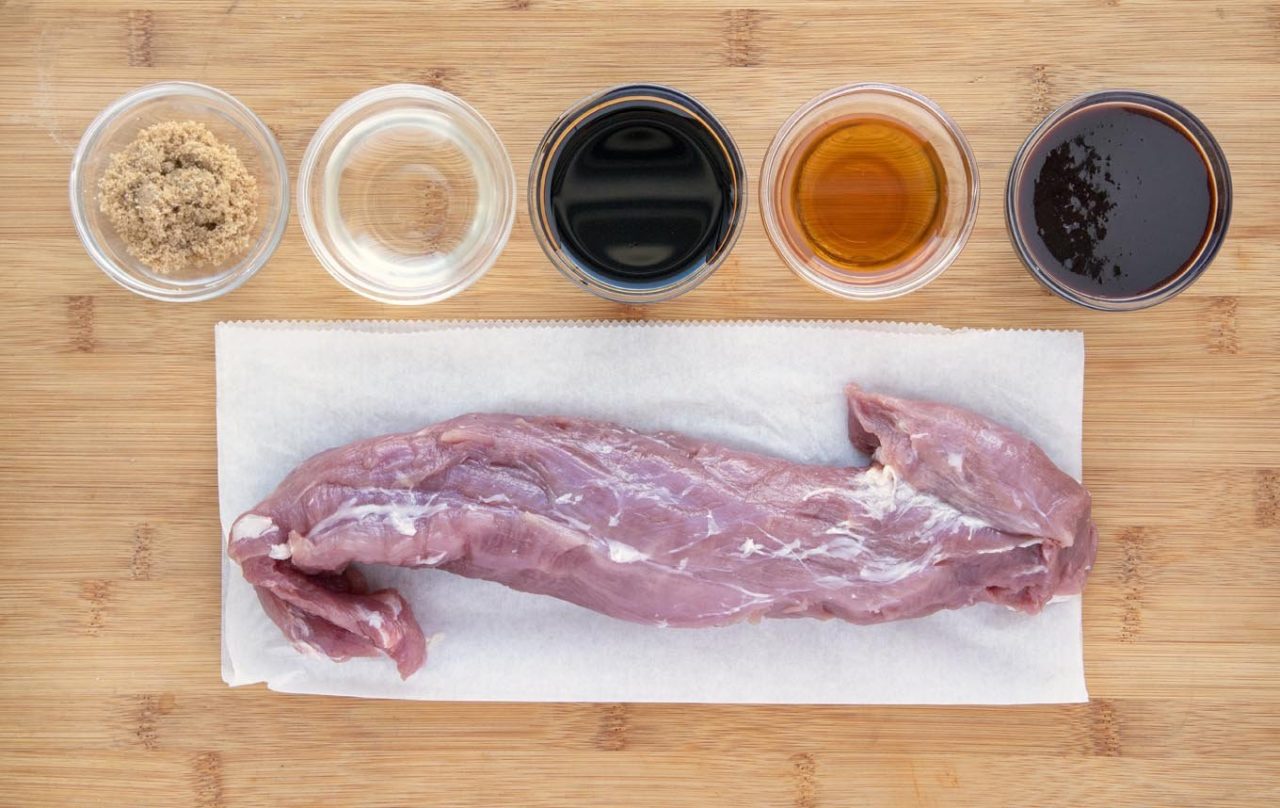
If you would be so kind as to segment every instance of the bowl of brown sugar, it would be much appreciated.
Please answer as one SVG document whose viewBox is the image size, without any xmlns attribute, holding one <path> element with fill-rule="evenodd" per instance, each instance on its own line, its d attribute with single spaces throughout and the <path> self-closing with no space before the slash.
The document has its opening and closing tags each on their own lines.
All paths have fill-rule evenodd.
<svg viewBox="0 0 1280 808">
<path fill-rule="evenodd" d="M 270 257 L 281 239 L 288 216 L 288 179 L 284 157 L 272 132 L 249 108 L 225 92 L 196 83 L 172 82 L 144 86 L 110 104 L 85 131 L 73 161 L 70 182 L 71 207 L 77 230 L 91 259 L 112 279 L 135 293 L 158 300 L 197 302 L 222 295 L 246 282 Z"/>
</svg>

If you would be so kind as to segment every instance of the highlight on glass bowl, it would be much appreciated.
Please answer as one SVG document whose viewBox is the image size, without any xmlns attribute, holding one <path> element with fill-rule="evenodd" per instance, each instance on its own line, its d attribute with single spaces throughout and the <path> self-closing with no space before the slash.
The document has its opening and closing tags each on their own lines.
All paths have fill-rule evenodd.
<svg viewBox="0 0 1280 808">
<path fill-rule="evenodd" d="M 284 157 L 272 132 L 246 105 L 219 89 L 191 82 L 164 82 L 141 87 L 112 102 L 87 128 L 74 155 L 70 177 L 70 203 L 75 226 L 88 255 L 112 280 L 140 295 L 159 300 L 192 302 L 214 298 L 242 285 L 265 264 L 280 242 L 288 217 L 288 176 Z"/>
<path fill-rule="evenodd" d="M 307 241 L 320 262 L 340 283 L 363 296 L 386 303 L 409 305 L 432 303 L 453 296 L 478 280 L 495 262 L 507 242 L 514 221 L 516 197 L 514 172 L 506 150 L 494 129 L 474 108 L 450 93 L 421 85 L 395 84 L 366 91 L 343 103 L 322 123 L 307 148 L 300 168 L 297 192 L 299 215 Z"/>
</svg>

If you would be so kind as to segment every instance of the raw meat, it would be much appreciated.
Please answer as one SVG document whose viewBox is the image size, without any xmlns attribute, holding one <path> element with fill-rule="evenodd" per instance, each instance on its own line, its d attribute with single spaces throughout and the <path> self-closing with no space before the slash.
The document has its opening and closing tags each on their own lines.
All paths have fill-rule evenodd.
<svg viewBox="0 0 1280 808">
<path fill-rule="evenodd" d="M 671 627 L 709 627 L 762 618 L 817 617 L 868 623 L 915 617 L 985 601 L 1035 613 L 1054 597 L 1081 592 L 1097 545 L 1088 492 L 1022 436 L 973 413 L 950 406 L 875 395 L 848 387 L 850 440 L 873 460 L 866 467 L 842 468 L 798 464 L 668 433 L 644 434 L 612 423 L 570 418 L 469 414 L 415 432 L 368 439 L 321 453 L 296 468 L 268 498 L 233 523 L 228 550 L 257 590 L 265 609 L 295 646 L 339 660 L 386 653 L 406 677 L 423 666 L 427 642 L 408 604 L 393 590 L 370 592 L 352 563 L 429 567 L 560 598 L 620 619 Z"/>
</svg>

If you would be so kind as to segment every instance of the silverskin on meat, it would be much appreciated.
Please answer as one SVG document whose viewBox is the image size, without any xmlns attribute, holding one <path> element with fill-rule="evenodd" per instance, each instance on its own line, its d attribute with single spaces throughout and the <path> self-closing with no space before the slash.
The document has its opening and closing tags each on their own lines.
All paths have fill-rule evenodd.
<svg viewBox="0 0 1280 808">
<path fill-rule="evenodd" d="M 1054 597 L 1081 592 L 1098 542 L 1088 493 L 1026 437 L 958 407 L 871 394 L 850 385 L 847 389 L 850 440 L 872 459 L 867 466 L 844 468 L 799 464 L 670 433 L 645 434 L 616 424 L 586 419 L 489 414 L 469 414 L 413 432 L 368 439 L 323 452 L 299 465 L 268 498 L 234 521 L 227 550 L 255 587 L 265 610 L 295 646 L 339 660 L 387 654 L 406 678 L 425 662 L 427 640 L 410 605 L 394 590 L 371 591 L 353 563 L 432 568 L 562 599 L 620 619 L 666 627 L 711 627 L 766 618 L 833 618 L 863 624 L 910 618 L 987 601 L 1034 614 Z"/>
</svg>

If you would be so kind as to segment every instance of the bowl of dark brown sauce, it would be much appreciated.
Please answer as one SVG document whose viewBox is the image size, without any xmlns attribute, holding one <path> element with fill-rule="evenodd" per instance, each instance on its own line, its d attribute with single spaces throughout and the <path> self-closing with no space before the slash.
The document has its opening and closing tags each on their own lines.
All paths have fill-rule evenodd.
<svg viewBox="0 0 1280 808">
<path fill-rule="evenodd" d="M 539 244 L 555 266 L 573 282 L 606 299 L 630 303 L 664 301 L 691 290 L 721 266 L 735 242 L 745 219 L 746 191 L 745 167 L 736 145 L 721 123 L 693 97 L 672 88 L 653 83 L 615 86 L 581 100 L 552 124 L 538 148 L 531 169 L 528 191 L 530 214 Z"/>
<path fill-rule="evenodd" d="M 1013 161 L 1006 193 L 1006 217 L 1013 246 L 1033 276 L 1057 295 L 1091 309 L 1121 311 L 1150 307 L 1169 299 L 1195 282 L 1217 255 L 1228 227 L 1232 197 L 1229 167 L 1220 147 L 1205 125 L 1185 108 L 1167 99 L 1141 92 L 1112 90 L 1087 94 L 1060 107 L 1032 132 Z"/>
</svg>

